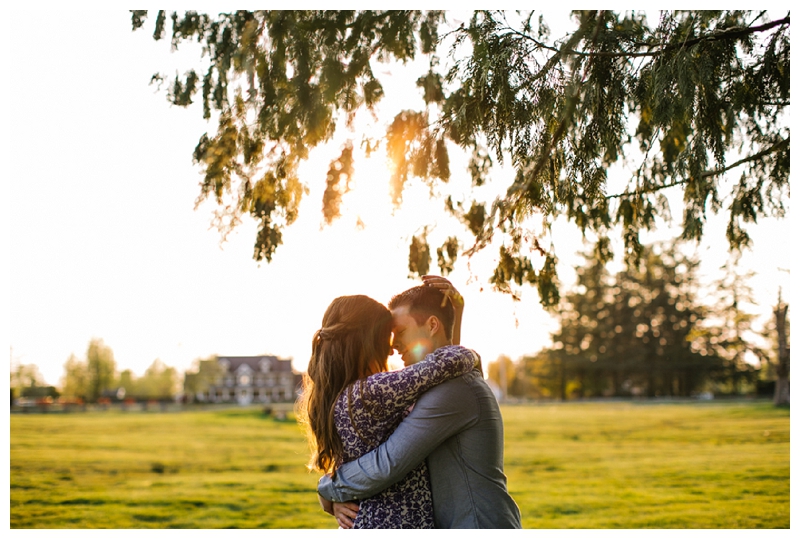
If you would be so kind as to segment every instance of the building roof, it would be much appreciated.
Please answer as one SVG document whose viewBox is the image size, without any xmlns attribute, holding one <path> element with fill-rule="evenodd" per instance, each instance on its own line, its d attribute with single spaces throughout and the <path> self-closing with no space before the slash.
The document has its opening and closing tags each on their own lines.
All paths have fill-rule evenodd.
<svg viewBox="0 0 800 539">
<path fill-rule="evenodd" d="M 226 360 L 229 365 L 228 372 L 234 372 L 245 364 L 251 369 L 256 372 L 262 371 L 262 362 L 266 361 L 269 372 L 292 372 L 291 360 L 285 359 L 281 359 L 275 356 L 218 356 L 218 361 Z"/>
</svg>

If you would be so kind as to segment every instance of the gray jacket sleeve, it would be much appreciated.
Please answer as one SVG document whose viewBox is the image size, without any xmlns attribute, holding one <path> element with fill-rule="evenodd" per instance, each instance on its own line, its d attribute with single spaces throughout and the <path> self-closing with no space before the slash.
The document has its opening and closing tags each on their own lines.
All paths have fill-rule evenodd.
<svg viewBox="0 0 800 539">
<path fill-rule="evenodd" d="M 318 492 L 323 498 L 339 502 L 368 498 L 384 490 L 401 479 L 421 462 L 441 443 L 478 420 L 477 405 L 466 390 L 466 382 L 460 377 L 434 387 L 421 396 L 410 413 L 401 423 L 385 443 L 356 460 L 341 465 L 336 471 L 333 479 L 326 475 L 321 478 L 318 485 Z"/>
</svg>

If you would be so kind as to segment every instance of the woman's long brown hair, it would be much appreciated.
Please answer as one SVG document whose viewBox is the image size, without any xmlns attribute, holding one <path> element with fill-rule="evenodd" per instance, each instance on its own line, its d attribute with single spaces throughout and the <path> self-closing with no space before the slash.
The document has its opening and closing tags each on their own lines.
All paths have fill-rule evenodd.
<svg viewBox="0 0 800 539">
<path fill-rule="evenodd" d="M 307 371 L 303 378 L 303 388 L 297 415 L 307 426 L 312 453 L 309 467 L 325 473 L 331 472 L 342 460 L 343 446 L 334 421 L 334 406 L 339 395 L 348 386 L 357 380 L 387 369 L 387 361 L 390 350 L 391 312 L 384 306 L 365 295 L 336 297 L 323 315 L 322 328 L 315 333 L 312 342 L 312 352 Z"/>
</svg>

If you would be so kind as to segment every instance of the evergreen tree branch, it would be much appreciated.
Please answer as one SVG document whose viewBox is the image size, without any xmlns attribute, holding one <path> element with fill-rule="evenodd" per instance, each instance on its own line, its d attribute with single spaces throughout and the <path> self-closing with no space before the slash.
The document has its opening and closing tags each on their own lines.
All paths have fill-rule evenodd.
<svg viewBox="0 0 800 539">
<path fill-rule="evenodd" d="M 673 50 L 696 45 L 705 41 L 711 41 L 721 39 L 734 39 L 755 33 L 766 31 L 775 27 L 790 24 L 790 16 L 755 27 L 735 27 L 686 40 L 680 43 L 666 45 L 656 51 L 642 52 L 605 52 L 579 51 L 574 49 L 564 50 L 553 47 L 541 42 L 530 36 L 508 27 L 509 32 L 531 41 L 540 48 L 556 52 L 558 56 L 565 54 L 572 54 L 585 57 L 605 57 L 609 58 L 622 57 L 656 57 Z"/>
<path fill-rule="evenodd" d="M 519 37 L 532 42 L 538 47 L 542 49 L 548 50 L 560 55 L 561 51 L 559 48 L 555 47 L 539 41 L 532 36 L 519 31 L 511 27 L 507 27 L 508 34 L 515 35 Z M 574 53 L 576 51 L 569 51 L 570 53 Z"/>
<path fill-rule="evenodd" d="M 790 137 L 787 138 L 762 151 L 739 160 L 726 167 L 716 170 L 704 172 L 700 177 L 706 178 L 720 175 L 741 165 L 750 162 L 758 160 L 768 155 L 782 150 L 788 147 L 790 143 Z M 653 193 L 668 188 L 688 183 L 692 178 L 688 178 L 659 186 L 653 188 L 611 195 L 605 195 L 605 199 L 619 198 Z"/>
<path fill-rule="evenodd" d="M 551 153 L 563 136 L 575 112 L 580 93 L 580 83 L 584 78 L 592 61 L 590 58 L 583 70 L 574 72 L 572 83 L 574 89 L 571 96 L 567 96 L 565 108 L 562 118 L 545 149 L 538 158 L 527 180 L 510 188 L 507 196 L 515 197 L 517 202 L 522 194 L 529 189 L 545 165 Z M 569 41 L 562 46 L 562 50 L 568 50 L 584 36 L 588 25 L 589 17 L 585 17 L 578 29 L 574 32 Z M 475 244 L 463 254 L 471 256 L 487 244 L 487 238 L 485 232 L 487 227 L 485 224 L 484 231 L 477 235 Z M 590 41 L 594 46 L 598 36 L 604 11 L 600 10 L 596 16 L 598 21 L 596 25 Z M 500 207 L 507 204 L 497 201 L 493 206 L 491 216 L 484 222 L 488 224 L 493 221 L 496 214 Z M 501 216 L 501 221 L 508 221 L 512 217 L 508 214 Z M 553 58 L 558 58 L 562 52 L 558 52 Z"/>
<path fill-rule="evenodd" d="M 529 189 L 531 182 L 535 180 L 547 162 L 550 155 L 563 136 L 568 126 L 571 122 L 575 111 L 580 93 L 580 86 L 579 82 L 585 79 L 585 76 L 591 63 L 590 58 L 579 78 L 577 70 L 573 77 L 573 84 L 574 90 L 572 96 L 568 97 L 564 113 L 562 119 L 552 137 L 547 147 L 536 162 L 528 180 L 523 184 L 514 190 L 517 192 L 523 192 Z M 602 18 L 604 13 L 601 9 L 597 15 L 598 22 L 595 27 L 591 40 L 592 45 L 594 45 L 598 36 Z M 588 23 L 588 18 L 582 22 L 581 27 L 569 42 L 575 41 L 576 37 L 580 39 L 585 32 L 585 28 Z"/>
<path fill-rule="evenodd" d="M 747 25 L 749 26 L 756 22 L 759 19 L 764 16 L 767 12 L 767 10 L 762 10 L 758 15 L 754 17 L 750 23 Z"/>
</svg>

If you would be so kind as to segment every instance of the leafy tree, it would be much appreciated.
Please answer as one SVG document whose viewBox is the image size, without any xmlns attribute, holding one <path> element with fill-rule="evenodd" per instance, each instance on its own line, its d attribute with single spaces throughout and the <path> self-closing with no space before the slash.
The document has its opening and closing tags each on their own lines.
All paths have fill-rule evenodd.
<svg viewBox="0 0 800 539">
<path fill-rule="evenodd" d="M 113 356 L 113 351 L 100 339 L 90 339 L 86 354 L 86 359 L 82 360 L 71 354 L 64 366 L 64 374 L 61 379 L 61 391 L 64 396 L 83 399 L 89 402 L 95 402 L 106 391 L 113 388 L 117 382 L 116 363 Z"/>
<path fill-rule="evenodd" d="M 12 388 L 16 387 L 16 388 L 40 386 L 44 385 L 44 380 L 38 368 L 35 364 L 19 364 L 11 371 L 10 384 Z"/>
<path fill-rule="evenodd" d="M 488 378 L 494 382 L 500 389 L 504 398 L 509 395 L 516 396 L 522 396 L 522 391 L 521 384 L 517 377 L 517 366 L 507 355 L 500 355 L 494 362 L 490 362 L 488 366 Z"/>
<path fill-rule="evenodd" d="M 61 393 L 66 397 L 86 399 L 89 393 L 89 375 L 86 362 L 79 359 L 72 353 L 64 365 L 64 373 L 61 379 Z"/>
<path fill-rule="evenodd" d="M 45 382 L 38 368 L 35 364 L 24 364 L 18 363 L 12 366 L 10 373 L 10 386 L 12 397 L 19 396 L 23 396 L 23 392 L 27 389 L 45 387 Z"/>
<path fill-rule="evenodd" d="M 205 359 L 196 359 L 193 367 L 193 371 L 187 371 L 184 376 L 184 392 L 190 400 L 208 400 L 210 387 L 221 383 L 224 370 L 217 360 L 216 355 Z"/>
<path fill-rule="evenodd" d="M 100 339 L 92 339 L 89 344 L 86 355 L 87 359 L 87 374 L 88 378 L 87 397 L 90 402 L 96 401 L 104 392 L 114 387 L 116 379 L 116 363 L 113 356 L 113 351 Z"/>
<path fill-rule="evenodd" d="M 298 166 L 314 147 L 331 140 L 337 129 L 351 127 L 358 112 L 374 110 L 384 93 L 375 62 L 412 60 L 419 53 L 429 58 L 430 70 L 416 81 L 425 104 L 421 110 L 399 110 L 381 140 L 363 140 L 369 154 L 381 145 L 393 162 L 392 199 L 399 206 L 407 179 L 418 176 L 432 186 L 451 178 L 449 155 L 456 146 L 471 154 L 467 173 L 474 188 L 490 181 L 495 165 L 509 161 L 517 173 L 511 187 L 489 205 L 469 189 L 460 200 L 447 199 L 444 204 L 475 235 L 469 255 L 497 240 L 501 245 L 497 268 L 489 281 L 507 293 L 524 284 L 537 285 L 543 305 L 558 304 L 555 246 L 548 234 L 556 217 L 564 215 L 588 236 L 605 237 L 616 228 L 621 230 L 627 262 L 636 262 L 643 253 L 639 235 L 671 217 L 665 190 L 683 192 L 683 239 L 699 240 L 709 211 L 728 213 L 727 241 L 735 251 L 751 243 L 745 226 L 766 215 L 783 216 L 789 191 L 789 14 L 771 21 L 766 11 L 663 11 L 652 21 L 642 12 L 573 11 L 573 27 L 565 35 L 553 36 L 544 18 L 532 12 L 475 11 L 467 22 L 455 26 L 442 11 L 240 11 L 215 15 L 158 11 L 152 37 L 164 39 L 170 18 L 172 49 L 194 40 L 202 44 L 203 67 L 176 76 L 169 85 L 168 101 L 184 108 L 199 98 L 205 119 L 217 121 L 217 132 L 201 136 L 193 157 L 204 173 L 198 203 L 210 197 L 218 203 L 217 224 L 224 233 L 248 214 L 258 222 L 254 259 L 270 261 L 282 238 L 282 230 L 297 218 L 299 202 L 308 189 L 298 177 Z M 354 164 L 351 142 L 347 144 L 327 175 L 323 211 L 326 223 L 335 218 Z M 430 250 L 412 243 L 412 271 L 423 269 Z M 609 182 L 609 167 L 618 166 L 624 183 L 617 188 Z M 132 29 L 143 28 L 148 12 L 132 11 Z M 732 186 L 726 182 L 734 170 L 739 176 Z"/>
<path fill-rule="evenodd" d="M 125 369 L 120 373 L 118 381 L 118 386 L 124 389 L 126 397 L 130 398 L 134 398 L 136 396 L 137 386 L 137 381 L 136 377 L 133 372 L 129 369 Z"/>
<path fill-rule="evenodd" d="M 156 359 L 146 370 L 143 376 L 134 382 L 134 394 L 139 397 L 164 400 L 169 399 L 175 396 L 178 390 L 178 375 L 175 368 L 165 365 L 160 359 Z"/>
<path fill-rule="evenodd" d="M 522 395 L 531 398 L 555 398 L 566 399 L 566 374 L 563 361 L 563 356 L 558 353 L 559 351 L 553 348 L 543 350 L 532 356 L 523 356 L 518 363 L 517 377 Z"/>
</svg>

